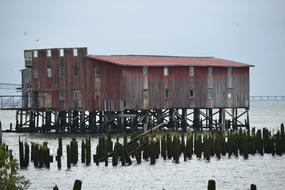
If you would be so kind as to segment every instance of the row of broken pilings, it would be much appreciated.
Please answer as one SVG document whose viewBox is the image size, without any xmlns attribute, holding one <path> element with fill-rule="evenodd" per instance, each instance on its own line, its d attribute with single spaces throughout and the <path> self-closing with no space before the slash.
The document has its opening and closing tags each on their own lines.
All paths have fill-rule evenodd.
<svg viewBox="0 0 285 190">
<path fill-rule="evenodd" d="M 50 149 L 48 148 L 48 144 L 47 142 L 43 142 L 43 144 L 31 143 L 31 154 L 30 152 L 30 148 L 28 143 L 26 142 L 24 143 L 19 137 L 19 156 L 20 160 L 19 165 L 20 163 L 20 168 L 27 168 L 29 165 L 29 159 L 30 157 L 32 162 L 33 161 L 35 169 L 36 168 L 41 168 L 45 167 L 49 169 L 50 167 L 50 163 L 53 162 L 53 157 L 54 156 L 50 155 Z"/>
<path fill-rule="evenodd" d="M 153 132 L 139 138 L 135 135 L 128 137 L 126 135 L 121 139 L 112 139 L 110 134 L 104 134 L 99 137 L 95 152 L 93 156 L 93 161 L 98 166 L 101 161 L 108 167 L 110 157 L 113 166 L 117 166 L 120 162 L 122 166 L 131 165 L 135 159 L 138 165 L 144 160 L 150 162 L 153 166 L 160 156 L 165 160 L 169 159 L 176 163 L 179 163 L 182 155 L 184 161 L 191 160 L 194 155 L 199 159 L 204 159 L 209 161 L 214 157 L 220 160 L 221 156 L 236 157 L 241 156 L 245 159 L 249 159 L 249 155 L 261 154 L 259 155 L 269 154 L 282 156 L 285 152 L 285 140 L 284 125 L 282 124 L 279 130 L 274 134 L 266 128 L 256 131 L 254 127 L 251 131 L 247 130 L 232 130 L 228 131 L 220 130 L 215 130 L 202 133 L 201 132 L 175 133 Z M 49 163 L 52 159 L 46 142 L 41 145 L 32 143 L 32 152 L 31 157 L 36 167 L 40 167 L 45 166 L 49 169 Z M 79 143 L 74 137 L 66 147 L 67 168 L 70 169 L 72 165 L 77 165 L 79 158 Z M 91 151 L 91 141 L 89 136 L 81 141 L 81 162 L 90 165 L 92 156 Z M 28 167 L 28 155 L 29 149 L 27 143 L 23 144 L 23 142 L 19 141 L 20 147 L 20 166 Z M 56 157 L 58 168 L 61 169 L 62 143 L 62 137 L 59 138 L 57 153 Z M 35 156 L 35 153 L 40 155 Z"/>
</svg>

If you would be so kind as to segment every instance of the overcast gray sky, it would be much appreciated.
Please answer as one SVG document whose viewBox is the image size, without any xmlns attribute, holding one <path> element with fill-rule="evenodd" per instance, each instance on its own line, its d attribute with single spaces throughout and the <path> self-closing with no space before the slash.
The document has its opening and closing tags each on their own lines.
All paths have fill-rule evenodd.
<svg viewBox="0 0 285 190">
<path fill-rule="evenodd" d="M 7 82 L 20 83 L 20 69 L 24 68 L 23 50 L 33 48 L 69 47 L 74 46 L 88 46 L 88 53 L 101 54 L 156 54 L 202 56 L 213 56 L 255 65 L 251 70 L 251 95 L 285 95 L 285 61 L 285 0 L 172 0 L 119 0 L 85 0 L 81 1 L 69 0 L 51 0 L 47 1 L 31 0 L 0 0 L 0 7 L 0 82 Z"/>
</svg>

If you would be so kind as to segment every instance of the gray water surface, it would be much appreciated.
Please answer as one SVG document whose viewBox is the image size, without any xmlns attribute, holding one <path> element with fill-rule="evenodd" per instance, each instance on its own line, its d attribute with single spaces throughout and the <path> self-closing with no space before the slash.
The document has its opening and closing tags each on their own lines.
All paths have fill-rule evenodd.
<svg viewBox="0 0 285 190">
<path fill-rule="evenodd" d="M 207 183 L 210 178 L 216 180 L 217 190 L 233 190 L 244 190 L 249 188 L 252 183 L 256 184 L 259 189 L 268 189 L 281 190 L 285 189 L 284 178 L 285 180 L 285 155 L 281 157 L 268 155 L 262 156 L 250 156 L 248 160 L 244 160 L 242 157 L 230 159 L 226 156 L 219 160 L 214 158 L 209 162 L 203 160 L 199 160 L 195 157 L 191 160 L 185 162 L 181 159 L 180 164 L 176 164 L 169 160 L 158 159 L 154 166 L 144 160 L 140 165 L 135 164 L 125 167 L 119 166 L 115 167 L 111 166 L 111 160 L 109 160 L 109 166 L 105 168 L 104 163 L 97 167 L 93 162 L 90 166 L 86 166 L 80 162 L 69 170 L 66 170 L 66 166 L 65 147 L 62 159 L 62 169 L 58 171 L 56 162 L 52 163 L 50 169 L 40 169 L 34 168 L 32 161 L 28 169 L 20 170 L 21 174 L 26 176 L 32 183 L 29 189 L 34 190 L 51 190 L 56 183 L 61 190 L 71 190 L 75 179 L 80 179 L 83 183 L 82 190 L 105 189 L 165 189 L 169 190 L 176 189 L 191 189 L 196 190 L 203 189 L 207 189 Z M 272 130 L 278 129 L 281 123 L 285 121 L 285 102 L 277 102 L 251 102 L 250 123 L 252 127 L 261 128 L 266 127 Z M 29 142 L 39 142 L 48 141 L 51 150 L 51 154 L 55 155 L 58 141 L 57 140 L 58 135 L 52 134 L 48 135 L 44 134 L 25 134 L 3 133 L 3 139 L 13 151 L 17 159 L 18 157 L 18 138 L 19 136 Z M 0 111 L 0 119 L 3 124 L 3 128 L 8 128 L 10 122 L 14 122 L 15 113 L 11 111 L 4 112 Z M 92 151 L 94 154 L 96 144 L 98 140 L 95 135 L 92 138 Z M 63 139 L 63 148 L 71 140 L 72 136 L 65 136 Z M 81 141 L 85 135 L 81 135 L 76 138 Z"/>
</svg>

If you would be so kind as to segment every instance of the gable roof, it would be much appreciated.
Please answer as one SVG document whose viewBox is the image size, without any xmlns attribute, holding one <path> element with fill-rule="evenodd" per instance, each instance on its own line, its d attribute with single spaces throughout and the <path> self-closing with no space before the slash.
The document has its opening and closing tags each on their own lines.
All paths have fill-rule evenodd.
<svg viewBox="0 0 285 190">
<path fill-rule="evenodd" d="M 151 55 L 87 55 L 87 59 L 88 58 L 99 61 L 107 62 L 118 65 L 125 66 L 199 66 L 222 67 L 253 67 L 253 65 L 244 64 L 239 62 L 223 59 L 212 57 L 201 57 L 179 56 L 171 56 Z"/>
</svg>

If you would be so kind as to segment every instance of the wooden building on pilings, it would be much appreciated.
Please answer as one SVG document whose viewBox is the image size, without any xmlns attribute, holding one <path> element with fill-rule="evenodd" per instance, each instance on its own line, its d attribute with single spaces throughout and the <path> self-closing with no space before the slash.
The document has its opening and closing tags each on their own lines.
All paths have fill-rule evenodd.
<svg viewBox="0 0 285 190">
<path fill-rule="evenodd" d="M 143 129 L 150 128 L 167 120 L 165 127 L 186 129 L 190 127 L 197 129 L 230 126 L 236 127 L 241 126 L 248 126 L 249 114 L 249 68 L 253 66 L 233 61 L 211 57 L 164 56 L 150 55 L 93 55 L 87 53 L 87 48 L 56 48 L 50 49 L 24 50 L 25 67 L 22 71 L 22 82 L 23 108 L 17 110 L 17 120 L 16 127 L 18 131 L 103 131 L 110 130 Z"/>
</svg>

